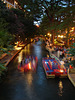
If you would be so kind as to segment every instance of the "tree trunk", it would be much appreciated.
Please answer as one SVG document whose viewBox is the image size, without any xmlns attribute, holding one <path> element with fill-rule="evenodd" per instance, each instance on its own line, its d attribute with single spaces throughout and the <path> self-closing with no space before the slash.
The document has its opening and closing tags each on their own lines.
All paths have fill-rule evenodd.
<svg viewBox="0 0 75 100">
<path fill-rule="evenodd" d="M 54 29 L 52 32 L 52 43 L 54 46 L 54 40 L 55 36 Z"/>
<path fill-rule="evenodd" d="M 69 47 L 69 28 L 67 28 L 66 40 L 66 47 Z"/>
</svg>

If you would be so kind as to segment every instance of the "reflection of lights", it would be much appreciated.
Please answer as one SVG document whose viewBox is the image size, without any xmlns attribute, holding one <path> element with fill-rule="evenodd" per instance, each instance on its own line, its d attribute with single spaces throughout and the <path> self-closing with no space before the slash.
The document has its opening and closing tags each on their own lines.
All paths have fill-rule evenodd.
<svg viewBox="0 0 75 100">
<path fill-rule="evenodd" d="M 59 81 L 59 95 L 62 96 L 63 92 L 63 90 L 62 92 L 63 86 L 62 81 Z"/>
<path fill-rule="evenodd" d="M 15 51 L 16 50 L 19 50 L 23 47 L 20 47 L 14 46 Z"/>
<path fill-rule="evenodd" d="M 22 52 L 20 52 L 18 58 L 18 59 L 19 64 L 22 60 Z"/>
<path fill-rule="evenodd" d="M 28 74 L 27 76 L 28 84 L 31 85 L 33 80 L 33 78 L 31 74 Z"/>
<path fill-rule="evenodd" d="M 29 55 L 30 53 L 30 44 L 29 44 L 26 46 L 25 47 L 23 50 L 25 52 L 25 56 L 26 54 Z"/>
<path fill-rule="evenodd" d="M 62 81 L 59 82 L 59 87 L 62 88 L 63 88 L 62 83 Z"/>
<path fill-rule="evenodd" d="M 37 57 L 40 58 L 41 56 L 41 51 L 42 53 L 41 48 L 40 46 L 35 46 L 34 44 L 34 51 Z"/>
<path fill-rule="evenodd" d="M 27 48 L 28 51 L 28 55 L 30 51 L 30 44 L 28 44 L 28 50 Z"/>
<path fill-rule="evenodd" d="M 18 44 L 18 40 L 17 42 L 14 43 L 17 44 Z"/>
</svg>

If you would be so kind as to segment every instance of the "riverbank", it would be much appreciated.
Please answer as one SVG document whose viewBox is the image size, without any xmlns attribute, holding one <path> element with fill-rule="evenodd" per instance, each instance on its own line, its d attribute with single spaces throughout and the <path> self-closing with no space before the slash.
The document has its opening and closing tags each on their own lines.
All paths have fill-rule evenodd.
<svg viewBox="0 0 75 100">
<path fill-rule="evenodd" d="M 29 43 L 24 43 L 26 44 L 21 44 L 17 47 L 16 45 L 14 48 L 14 50 L 10 51 L 9 50 L 9 54 L 5 54 L 7 53 L 3 54 L 3 55 L 0 59 L 0 63 L 4 65 L 3 66 L 6 68 L 3 70 L 4 71 L 0 73 L 0 81 L 2 81 L 2 78 L 6 77 L 5 76 L 6 71 L 7 73 L 7 68 L 8 64 L 12 61 L 17 54 Z"/>
<path fill-rule="evenodd" d="M 70 80 L 74 87 L 75 87 L 75 69 L 69 69 L 69 67 L 67 71 L 68 77 L 69 81 Z M 56 58 L 57 56 L 57 60 L 58 59 L 61 61 L 64 59 L 58 58 L 56 53 L 51 53 L 54 52 L 54 49 L 50 49 L 50 47 L 46 46 L 46 48 L 49 52 L 51 56 L 51 54 L 54 55 Z"/>
<path fill-rule="evenodd" d="M 68 77 L 71 82 L 75 88 L 75 69 L 68 69 Z"/>
</svg>

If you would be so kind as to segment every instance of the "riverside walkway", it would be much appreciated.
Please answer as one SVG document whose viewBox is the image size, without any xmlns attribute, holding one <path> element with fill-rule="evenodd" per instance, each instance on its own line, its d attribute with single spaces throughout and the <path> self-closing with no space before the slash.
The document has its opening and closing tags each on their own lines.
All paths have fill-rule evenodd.
<svg viewBox="0 0 75 100">
<path fill-rule="evenodd" d="M 5 56 L 4 56 L 0 59 L 0 63 L 3 63 L 6 67 L 12 59 L 16 56 L 17 53 L 18 55 L 18 51 L 19 52 L 24 48 L 25 44 L 21 44 L 23 45 L 19 45 L 19 47 L 15 46 L 14 49 L 15 50 L 10 51 L 9 54 L 5 54 Z"/>
<path fill-rule="evenodd" d="M 0 63 L 4 64 L 5 67 L 7 67 L 7 66 L 13 59 L 25 46 L 27 44 L 23 44 L 19 45 L 19 47 L 15 46 L 14 49 L 15 50 L 10 51 L 9 54 L 4 53 L 6 54 L 2 54 L 4 55 L 1 57 L 0 58 Z M 1 72 L 0 75 L 1 77 Z"/>
</svg>

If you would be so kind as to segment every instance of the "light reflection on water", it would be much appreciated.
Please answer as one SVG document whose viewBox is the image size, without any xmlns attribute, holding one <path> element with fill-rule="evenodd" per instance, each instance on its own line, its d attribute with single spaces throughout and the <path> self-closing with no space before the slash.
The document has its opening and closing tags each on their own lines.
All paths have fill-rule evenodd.
<svg viewBox="0 0 75 100">
<path fill-rule="evenodd" d="M 39 60 L 41 56 L 41 47 L 34 45 L 34 52 L 35 54 L 38 58 Z"/>
<path fill-rule="evenodd" d="M 22 60 L 22 56 L 23 58 L 22 53 L 23 52 L 20 52 L 18 58 L 18 62 L 19 64 Z"/>
<path fill-rule="evenodd" d="M 33 84 L 33 78 L 32 73 L 27 73 L 26 75 L 25 82 L 26 86 L 25 87 L 26 92 L 30 100 L 32 99 L 34 94 L 36 95 L 35 91 L 34 93 Z"/>
<path fill-rule="evenodd" d="M 18 63 L 20 63 L 23 59 L 23 53 L 24 51 L 26 57 L 26 55 L 30 55 L 30 44 L 29 44 L 26 46 L 25 47 L 19 54 L 18 59 Z"/>
<path fill-rule="evenodd" d="M 59 88 L 58 95 L 61 96 L 63 95 L 63 86 L 62 81 L 59 81 Z"/>
<path fill-rule="evenodd" d="M 29 87 L 30 88 L 32 84 L 33 79 L 32 74 L 33 73 L 29 73 L 28 75 L 27 73 L 27 83 Z"/>
<path fill-rule="evenodd" d="M 29 44 L 26 46 L 25 47 L 23 50 L 26 56 L 27 53 L 29 56 L 30 52 L 30 44 Z"/>
</svg>

